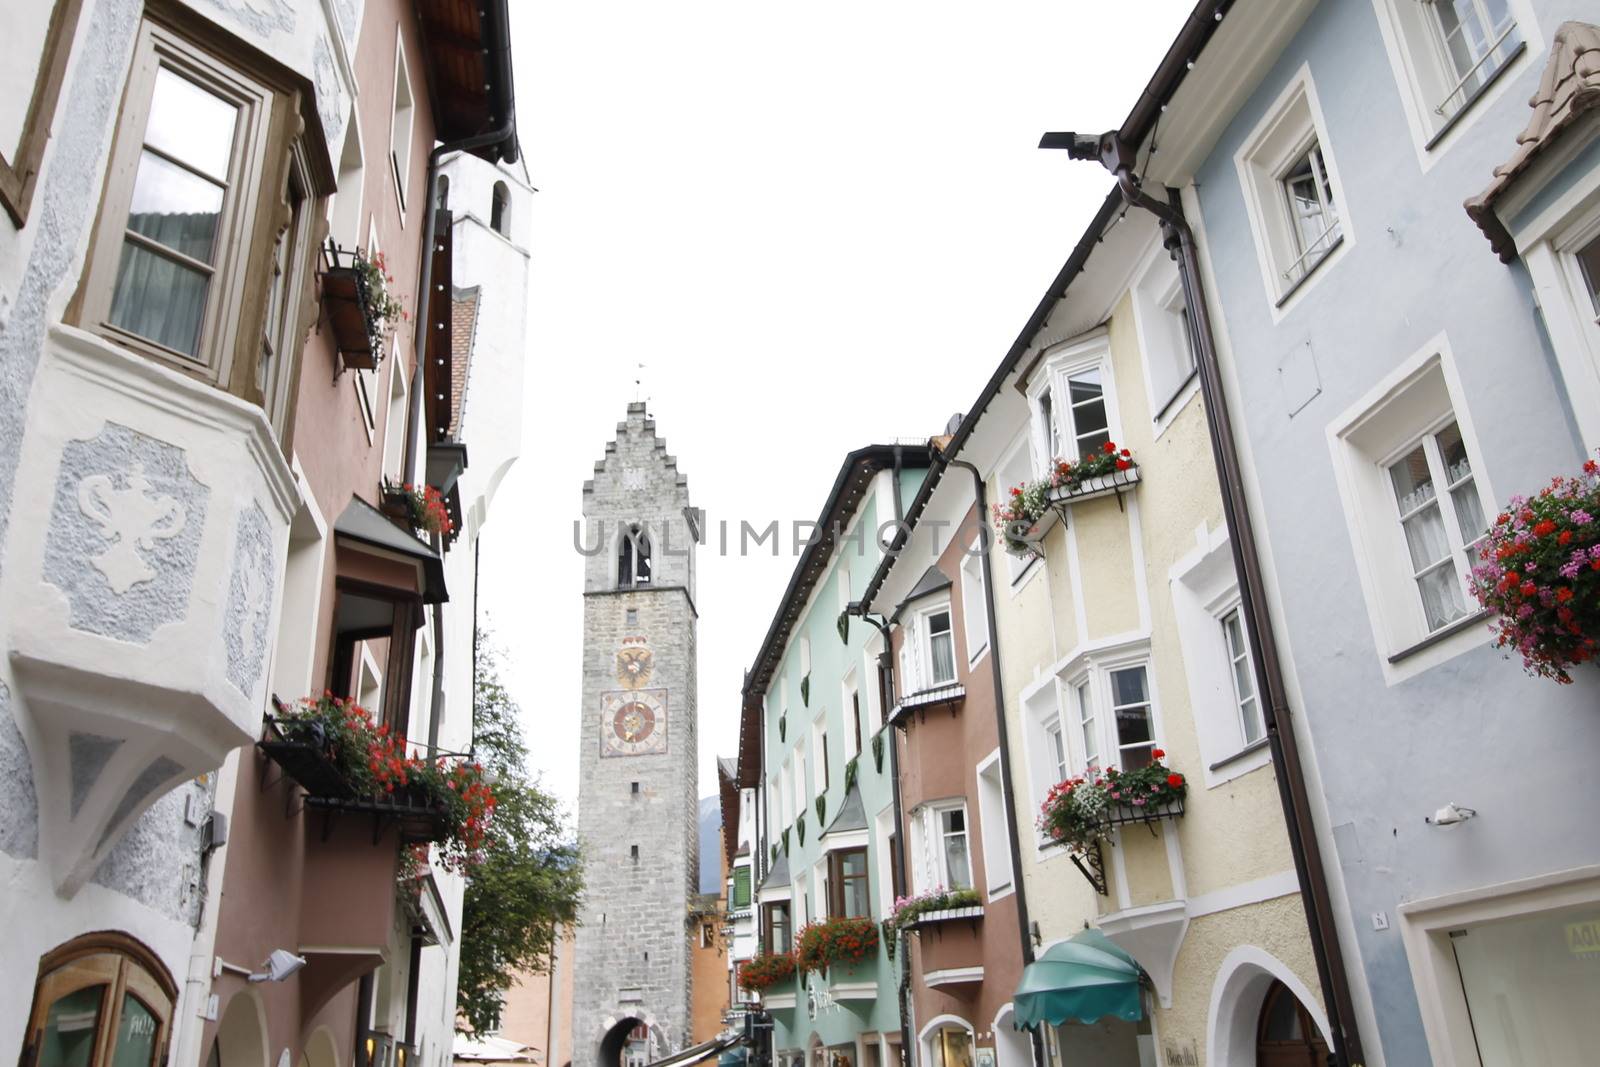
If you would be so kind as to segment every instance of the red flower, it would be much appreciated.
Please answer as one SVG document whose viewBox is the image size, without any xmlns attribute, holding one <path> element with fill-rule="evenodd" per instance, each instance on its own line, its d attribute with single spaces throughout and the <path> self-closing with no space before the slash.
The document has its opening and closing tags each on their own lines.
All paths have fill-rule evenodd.
<svg viewBox="0 0 1600 1067">
<path fill-rule="evenodd" d="M 1117 458 L 1115 465 L 1116 469 L 1120 471 L 1130 469 L 1132 465 L 1128 460 Z"/>
<path fill-rule="evenodd" d="M 1164 758 L 1166 754 L 1163 749 L 1157 748 L 1153 748 L 1151 754 L 1154 759 L 1159 760 Z"/>
<path fill-rule="evenodd" d="M 1120 451 L 1120 455 L 1126 458 L 1131 458 L 1131 453 L 1129 449 L 1124 448 Z"/>
<path fill-rule="evenodd" d="M 1168 775 L 1167 780 L 1167 784 L 1172 787 L 1176 788 L 1184 784 L 1184 777 L 1178 773 L 1173 773 Z"/>
<path fill-rule="evenodd" d="M 1104 453 L 1111 454 L 1116 452 L 1117 448 L 1114 442 L 1108 441 L 1102 446 Z"/>
<path fill-rule="evenodd" d="M 1557 528 L 1556 524 L 1548 518 L 1541 521 L 1534 526 L 1532 531 L 1535 536 L 1545 536 L 1554 532 Z"/>
<path fill-rule="evenodd" d="M 1564 546 L 1568 545 L 1572 538 L 1572 532 L 1569 530 L 1560 533 L 1557 539 L 1559 545 Z"/>
<path fill-rule="evenodd" d="M 1575 594 L 1570 587 L 1562 587 L 1555 592 L 1556 600 L 1561 603 L 1565 603 L 1573 598 Z"/>
</svg>

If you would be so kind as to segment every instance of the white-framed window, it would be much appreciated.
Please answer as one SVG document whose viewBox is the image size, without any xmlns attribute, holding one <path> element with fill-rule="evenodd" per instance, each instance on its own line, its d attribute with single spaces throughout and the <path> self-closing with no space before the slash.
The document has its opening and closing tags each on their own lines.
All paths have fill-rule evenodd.
<svg viewBox="0 0 1600 1067">
<path fill-rule="evenodd" d="M 923 647 L 925 676 L 929 688 L 956 681 L 954 637 L 950 604 L 946 604 L 920 613 L 918 621 L 918 641 Z"/>
<path fill-rule="evenodd" d="M 1308 68 L 1302 67 L 1234 156 L 1267 292 L 1277 315 L 1307 280 L 1340 255 L 1353 238 L 1336 166 Z"/>
<path fill-rule="evenodd" d="M 1600 1031 L 1592 1006 L 1600 1000 L 1600 969 L 1591 965 L 1600 950 L 1600 868 L 1582 867 L 1399 904 L 1399 924 L 1432 1061 L 1467 1067 L 1497 1067 L 1502 1064 L 1564 1064 L 1591 1061 L 1593 1044 Z"/>
<path fill-rule="evenodd" d="M 1554 202 L 1539 212 L 1513 235 L 1520 255 L 1530 275 L 1541 318 L 1553 349 L 1563 386 L 1586 453 L 1600 449 L 1600 170 L 1580 175 Z M 1538 195 L 1545 186 L 1514 191 L 1519 199 Z"/>
<path fill-rule="evenodd" d="M 1152 421 L 1157 423 L 1157 437 L 1177 409 L 1179 394 L 1196 392 L 1190 386 L 1195 382 L 1196 364 L 1191 325 L 1176 263 L 1160 241 L 1155 241 L 1133 291 L 1135 320 L 1145 367 L 1147 391 Z"/>
<path fill-rule="evenodd" d="M 1414 135 L 1424 153 L 1438 145 L 1448 129 L 1475 106 L 1502 75 L 1520 64 L 1531 43 L 1535 49 L 1542 47 L 1530 6 L 1520 0 L 1375 0 L 1380 26 Z"/>
<path fill-rule="evenodd" d="M 997 749 L 977 765 L 976 777 L 986 889 L 991 899 L 1011 889 L 1013 881 L 1009 834 L 1006 825 L 1006 813 L 1000 753 Z"/>
<path fill-rule="evenodd" d="M 868 735 L 868 722 L 857 678 L 856 668 L 852 666 L 847 672 L 841 684 L 841 705 L 843 718 L 844 756 L 846 761 L 855 758 L 861 751 L 864 740 Z"/>
<path fill-rule="evenodd" d="M 1071 684 L 1070 689 L 1075 739 L 1079 755 L 1079 767 L 1086 772 L 1098 770 L 1101 765 L 1100 723 L 1096 714 L 1092 678 L 1084 676 Z"/>
<path fill-rule="evenodd" d="M 407 399 L 408 387 L 400 360 L 389 360 L 390 385 L 388 406 L 386 411 L 383 450 L 383 475 L 392 481 L 398 482 L 402 480 L 406 447 Z"/>
<path fill-rule="evenodd" d="M 820 796 L 826 793 L 830 784 L 829 754 L 828 734 L 824 716 L 820 716 L 813 725 L 814 763 L 814 779 L 812 786 L 814 795 Z M 819 834 L 824 827 L 819 826 L 818 830 Z"/>
<path fill-rule="evenodd" d="M 1140 664 L 1109 671 L 1110 711 L 1118 764 L 1124 771 L 1148 766 L 1153 760 L 1151 753 L 1156 746 L 1154 731 L 1153 705 L 1147 666 Z"/>
<path fill-rule="evenodd" d="M 1099 329 L 1050 351 L 1030 383 L 1028 393 L 1032 409 L 1036 459 L 1033 472 L 1042 475 L 1057 458 L 1075 460 L 1100 451 L 1116 436 L 1107 331 Z"/>
<path fill-rule="evenodd" d="M 793 799 L 795 820 L 807 811 L 807 790 L 809 783 L 806 744 L 802 741 L 796 744 L 793 757 L 794 761 Z"/>
<path fill-rule="evenodd" d="M 1335 470 L 1357 554 L 1358 569 L 1387 679 L 1392 683 L 1478 643 L 1489 631 L 1468 633 L 1476 613 L 1468 584 L 1473 557 L 1486 529 L 1492 495 L 1484 479 L 1467 412 L 1457 401 L 1460 395 L 1446 339 L 1441 335 L 1409 359 L 1328 428 Z"/>
<path fill-rule="evenodd" d="M 896 819 L 893 805 L 889 804 L 877 813 L 873 822 L 875 841 L 875 862 L 876 876 L 874 884 L 878 906 L 877 914 L 885 916 L 892 914 L 898 878 L 894 868 L 896 856 Z"/>
<path fill-rule="evenodd" d="M 401 209 L 405 209 L 410 178 L 414 119 L 415 115 L 415 101 L 402 32 L 397 29 L 395 53 L 395 69 L 392 102 L 390 136 L 390 162 L 396 193 Z"/>
<path fill-rule="evenodd" d="M 1189 769 L 1190 778 L 1211 788 L 1265 765 L 1271 757 L 1264 746 L 1264 712 L 1250 656 L 1250 647 L 1226 526 L 1196 532 L 1196 547 L 1173 565 L 1170 574 L 1174 615 L 1183 652 L 1183 664 L 1201 759 L 1200 766 Z"/>
<path fill-rule="evenodd" d="M 357 110 L 353 102 L 346 118 L 346 131 L 339 160 L 336 192 L 330 200 L 328 238 L 341 249 L 352 249 L 360 242 L 363 229 L 364 170 L 364 155 Z"/>
<path fill-rule="evenodd" d="M 1057 783 L 1069 777 L 1071 767 L 1069 759 L 1067 743 L 1063 724 L 1058 712 L 1043 726 L 1046 742 L 1046 754 L 1051 771 L 1051 778 Z"/>
<path fill-rule="evenodd" d="M 1385 466 L 1396 503 L 1396 515 L 1404 536 L 1414 584 L 1428 634 L 1470 613 L 1471 607 L 1470 574 L 1488 527 L 1471 464 L 1458 424 L 1453 420 L 1425 432 Z"/>
<path fill-rule="evenodd" d="M 976 663 L 988 648 L 988 618 L 985 591 L 985 570 L 986 558 L 982 550 L 984 538 L 980 537 L 968 549 L 962 560 L 960 569 L 965 641 L 969 667 Z"/>
<path fill-rule="evenodd" d="M 1225 654 L 1229 663 L 1234 705 L 1237 712 L 1241 738 L 1246 747 L 1265 738 L 1264 716 L 1256 686 L 1247 632 L 1240 607 L 1234 606 L 1221 616 L 1220 623 L 1223 634 Z"/>
<path fill-rule="evenodd" d="M 973 887 L 969 829 L 965 799 L 953 799 L 925 804 L 913 822 L 916 850 L 918 855 L 916 891 L 920 893 L 938 889 L 965 889 Z"/>
<path fill-rule="evenodd" d="M 1010 498 L 1011 490 L 1034 478 L 1034 467 L 1028 435 L 1020 435 L 997 467 L 994 475 L 993 500 L 1002 503 Z M 1009 584 L 1014 590 L 1034 569 L 1033 564 L 1038 561 L 1033 558 L 1021 558 L 1009 552 L 1003 552 Z M 999 543 L 997 537 L 990 548 Z"/>
</svg>

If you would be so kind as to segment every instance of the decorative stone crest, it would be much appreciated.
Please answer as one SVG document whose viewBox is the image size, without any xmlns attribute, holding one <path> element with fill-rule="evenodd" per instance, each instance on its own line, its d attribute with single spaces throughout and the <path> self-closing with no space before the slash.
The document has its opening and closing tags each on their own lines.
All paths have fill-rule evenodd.
<svg viewBox="0 0 1600 1067">
<path fill-rule="evenodd" d="M 185 528 L 187 512 L 171 495 L 154 493 L 140 463 L 135 463 L 126 478 L 127 488 L 118 489 L 110 476 L 103 474 L 83 478 L 78 485 L 78 504 L 83 514 L 99 526 L 101 535 L 109 541 L 109 548 L 89 560 L 107 579 L 116 594 L 126 593 L 133 585 L 153 579 L 156 573 L 145 561 L 140 552 L 152 552 L 158 541 L 176 536 Z"/>
<path fill-rule="evenodd" d="M 43 580 L 63 591 L 70 606 L 70 625 L 76 629 L 125 640 L 146 641 L 159 626 L 180 619 L 187 613 L 210 490 L 192 475 L 183 449 L 109 421 L 94 438 L 66 442 L 56 483 L 43 565 Z"/>
<path fill-rule="evenodd" d="M 650 679 L 653 668 L 653 654 L 648 646 L 644 637 L 631 636 L 625 638 L 617 654 L 616 663 L 616 676 L 619 683 L 626 689 L 634 690 L 644 687 Z"/>
<path fill-rule="evenodd" d="M 268 645 L 268 630 L 275 583 L 274 553 L 271 533 L 265 514 L 255 502 L 239 512 L 235 535 L 235 544 L 225 611 L 224 640 L 229 681 L 246 697 L 250 696 L 262 672 Z"/>
</svg>

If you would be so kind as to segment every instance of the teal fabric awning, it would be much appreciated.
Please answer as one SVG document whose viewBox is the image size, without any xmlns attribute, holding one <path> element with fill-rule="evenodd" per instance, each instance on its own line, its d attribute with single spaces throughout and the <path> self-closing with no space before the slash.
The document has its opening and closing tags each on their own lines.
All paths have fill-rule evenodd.
<svg viewBox="0 0 1600 1067">
<path fill-rule="evenodd" d="M 1020 1029 L 1032 1028 L 1040 1024 L 1093 1023 L 1106 1016 L 1135 1022 L 1142 1018 L 1141 969 L 1134 959 L 1097 929 L 1090 928 L 1050 948 L 1025 969 L 1014 997 L 1014 1025 Z"/>
</svg>

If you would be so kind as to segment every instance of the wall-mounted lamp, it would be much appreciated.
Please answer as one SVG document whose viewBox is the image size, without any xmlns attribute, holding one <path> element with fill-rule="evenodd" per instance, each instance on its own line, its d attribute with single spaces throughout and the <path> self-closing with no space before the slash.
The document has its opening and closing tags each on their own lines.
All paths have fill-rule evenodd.
<svg viewBox="0 0 1600 1067">
<path fill-rule="evenodd" d="M 1476 810 L 1468 807 L 1464 807 L 1451 802 L 1440 808 L 1430 817 L 1425 816 L 1425 823 L 1435 826 L 1444 827 L 1450 827 L 1466 821 L 1477 815 Z"/>
<path fill-rule="evenodd" d="M 248 981 L 254 983 L 284 981 L 306 965 L 306 958 L 282 949 L 277 949 L 272 952 L 259 971 L 253 972 L 246 968 L 226 962 L 220 957 L 214 958 L 213 977 L 217 977 L 226 972 L 243 977 Z"/>
</svg>

